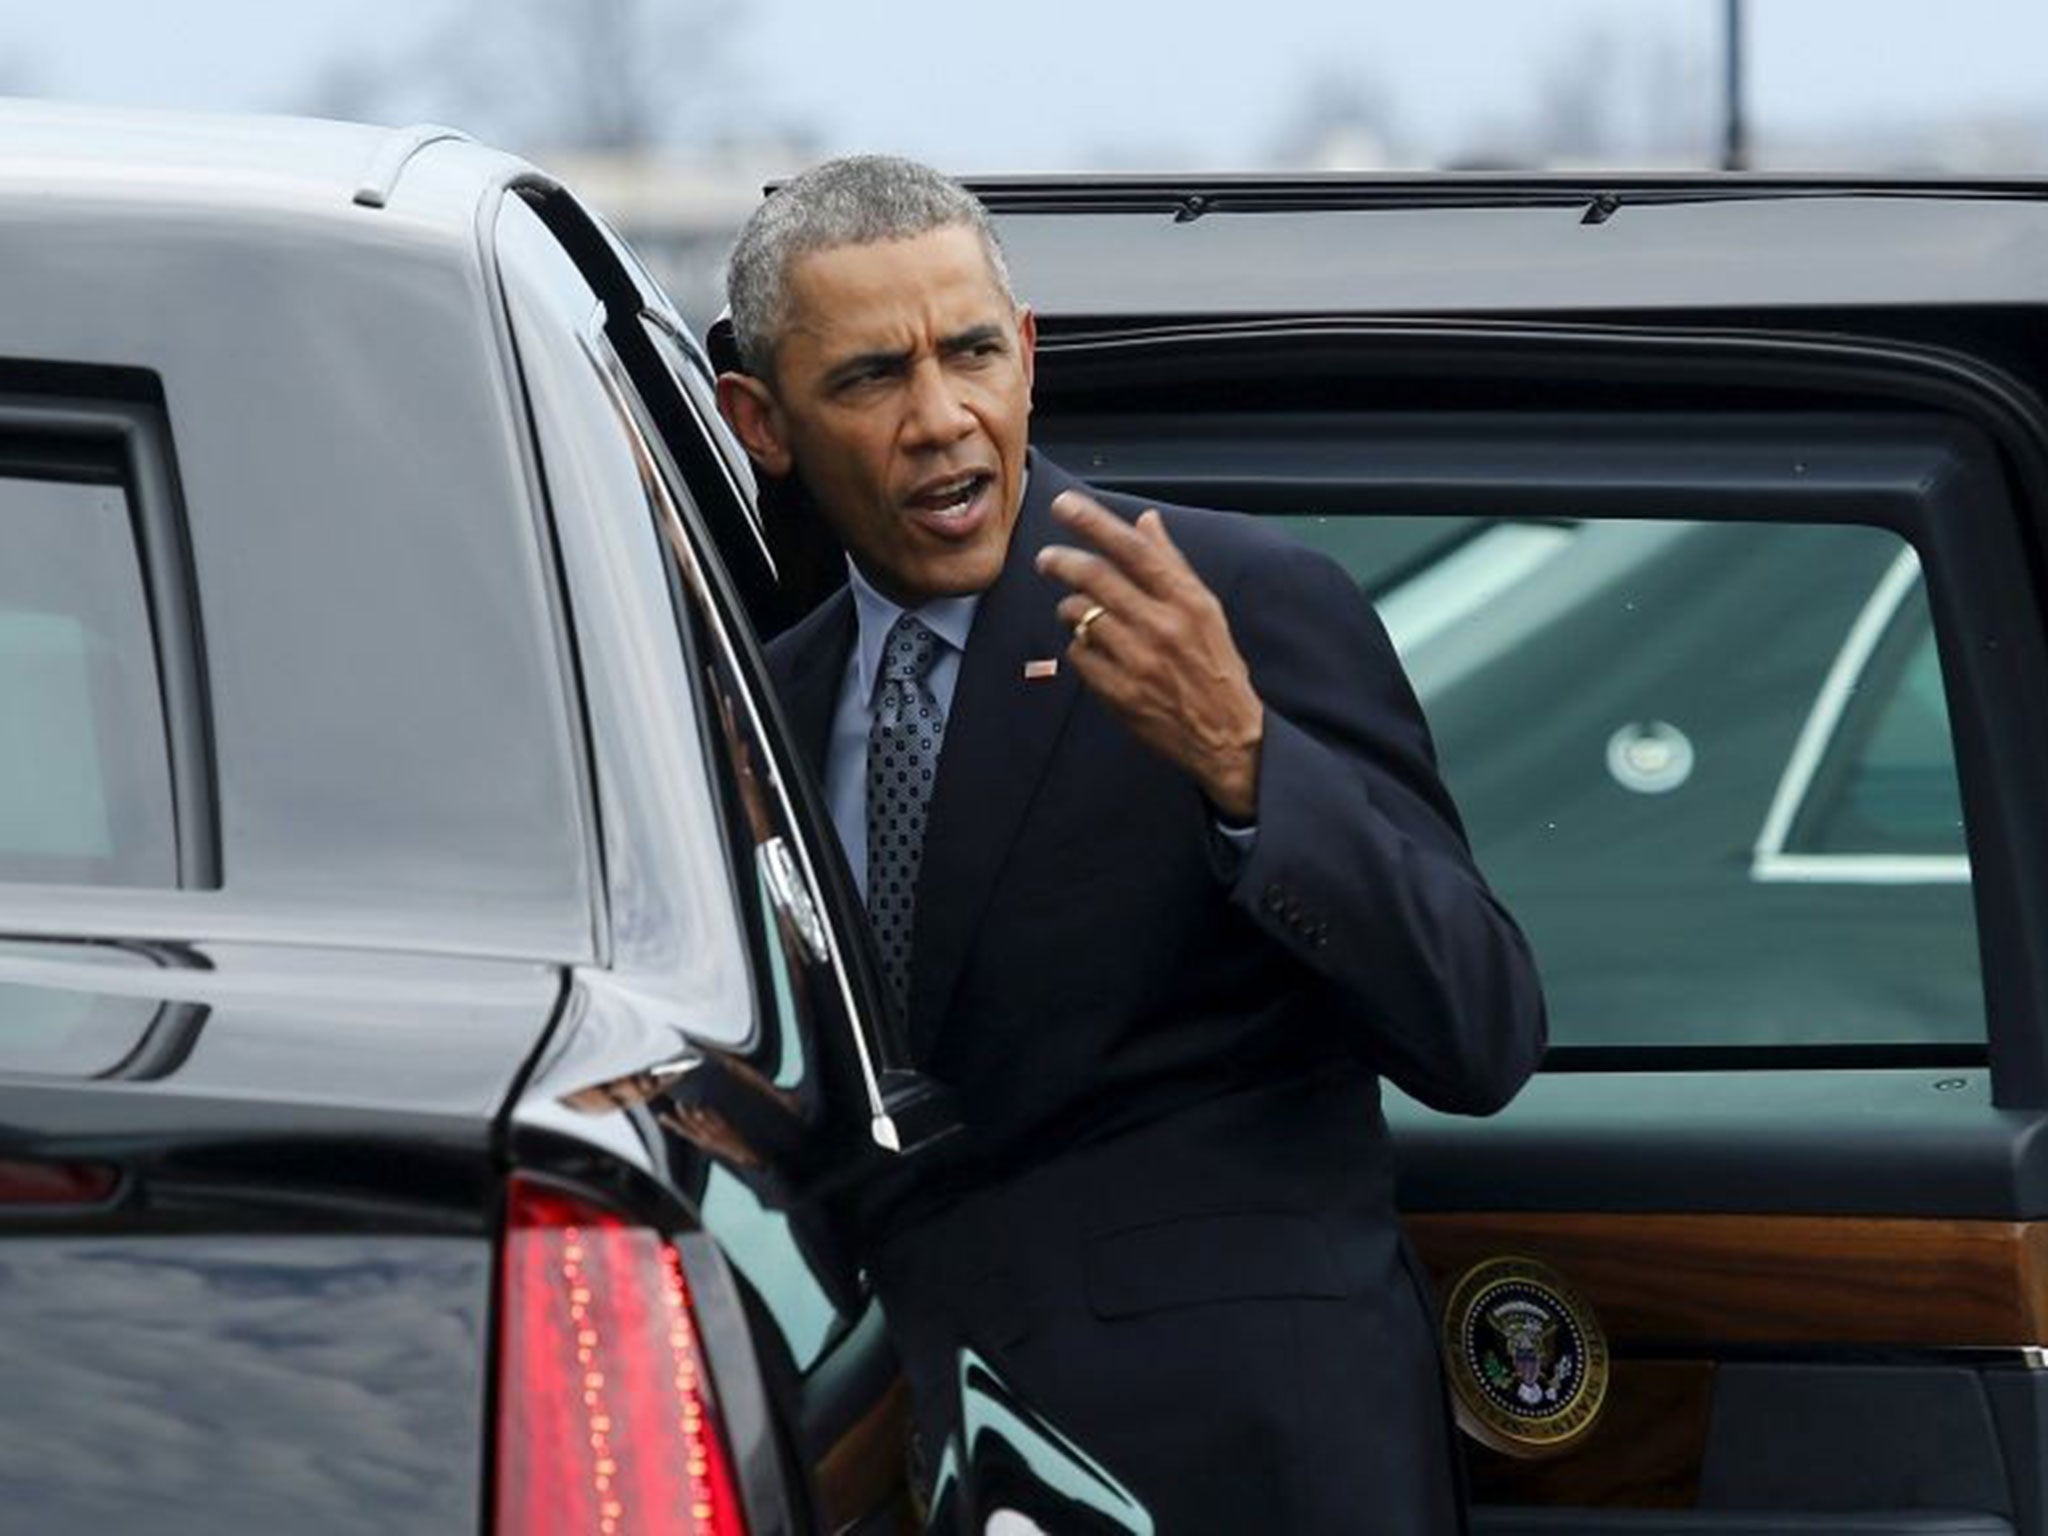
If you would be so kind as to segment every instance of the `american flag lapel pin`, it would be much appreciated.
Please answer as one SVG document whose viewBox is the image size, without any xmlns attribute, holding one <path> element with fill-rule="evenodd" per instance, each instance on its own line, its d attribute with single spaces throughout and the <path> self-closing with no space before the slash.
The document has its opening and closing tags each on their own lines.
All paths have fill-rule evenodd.
<svg viewBox="0 0 2048 1536">
<path fill-rule="evenodd" d="M 1036 681 L 1050 679 L 1057 676 L 1059 665 L 1058 658 L 1027 659 L 1023 665 L 1023 678 L 1027 681 Z"/>
</svg>

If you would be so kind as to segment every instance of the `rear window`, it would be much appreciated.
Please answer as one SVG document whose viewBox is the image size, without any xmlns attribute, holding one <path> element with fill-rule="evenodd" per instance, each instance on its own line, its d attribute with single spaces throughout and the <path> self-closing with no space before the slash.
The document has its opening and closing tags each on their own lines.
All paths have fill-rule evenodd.
<svg viewBox="0 0 2048 1536">
<path fill-rule="evenodd" d="M 1555 1046 L 1981 1045 L 1987 1028 L 1963 814 L 1939 647 L 1918 558 L 1897 534 L 1871 526 L 1444 516 L 1288 519 L 1298 535 L 1342 561 L 1376 604 L 1419 692 L 1481 867 L 1530 936 L 1545 982 Z"/>
<path fill-rule="evenodd" d="M 162 694 L 148 592 L 128 494 L 120 484 L 41 478 L 0 468 L 0 537 L 8 554 L 0 564 L 0 771 L 0 881 L 173 887 L 179 883 L 176 819 Z"/>
</svg>

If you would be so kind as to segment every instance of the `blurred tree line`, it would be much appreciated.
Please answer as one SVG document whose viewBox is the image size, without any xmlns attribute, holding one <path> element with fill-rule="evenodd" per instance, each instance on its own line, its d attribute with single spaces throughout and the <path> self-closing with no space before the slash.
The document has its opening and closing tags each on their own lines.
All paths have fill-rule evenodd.
<svg viewBox="0 0 2048 1536">
<path fill-rule="evenodd" d="M 741 25 L 740 0 L 442 0 L 416 41 L 383 51 L 371 43 L 340 53 L 323 66 L 296 109 L 316 115 L 370 121 L 445 121 L 509 147 L 525 150 L 624 152 L 682 141 L 713 141 L 726 137 L 740 96 L 733 79 L 735 29 Z"/>
</svg>

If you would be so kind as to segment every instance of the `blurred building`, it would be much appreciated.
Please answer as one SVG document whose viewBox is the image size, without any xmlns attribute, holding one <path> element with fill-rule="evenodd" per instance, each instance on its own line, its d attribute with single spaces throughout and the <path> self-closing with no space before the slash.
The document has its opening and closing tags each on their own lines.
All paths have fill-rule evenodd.
<svg viewBox="0 0 2048 1536">
<path fill-rule="evenodd" d="M 619 154 L 559 154 L 540 157 L 540 162 L 608 221 L 646 262 L 685 318 L 700 335 L 724 305 L 723 266 L 738 229 L 772 180 L 784 177 L 816 156 L 784 145 L 763 145 L 742 150 L 657 150 Z"/>
<path fill-rule="evenodd" d="M 1834 169 L 1874 173 L 1997 176 L 2048 175 L 2048 110 L 2036 112 L 1983 113 L 1930 122 L 1849 124 L 1826 132 L 1803 135 L 1762 135 L 1758 148 L 1758 164 L 1771 169 Z"/>
</svg>

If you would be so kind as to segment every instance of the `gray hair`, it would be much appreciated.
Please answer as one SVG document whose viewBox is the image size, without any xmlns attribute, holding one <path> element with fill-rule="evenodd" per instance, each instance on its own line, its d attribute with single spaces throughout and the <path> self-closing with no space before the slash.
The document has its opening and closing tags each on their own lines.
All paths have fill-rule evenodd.
<svg viewBox="0 0 2048 1536">
<path fill-rule="evenodd" d="M 785 316 L 788 274 L 797 260 L 822 250 L 914 238 L 940 228 L 971 227 L 980 238 L 994 278 L 1007 299 L 1013 297 L 1006 265 L 988 213 L 977 198 L 946 176 L 916 161 L 885 155 L 857 155 L 830 160 L 800 174 L 763 201 L 744 224 L 726 267 L 727 296 L 738 354 L 744 371 L 764 380 L 772 376 L 775 348 Z"/>
</svg>

